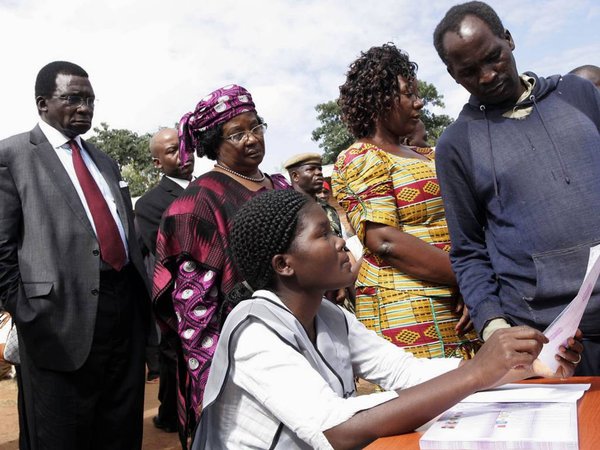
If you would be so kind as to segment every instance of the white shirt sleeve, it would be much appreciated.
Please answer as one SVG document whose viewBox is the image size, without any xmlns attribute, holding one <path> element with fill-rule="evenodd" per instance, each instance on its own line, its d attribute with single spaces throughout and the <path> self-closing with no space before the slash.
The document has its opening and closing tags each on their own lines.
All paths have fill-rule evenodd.
<svg viewBox="0 0 600 450">
<path fill-rule="evenodd" d="M 343 309 L 349 328 L 349 340 L 354 374 L 366 380 L 379 385 L 387 390 L 407 388 L 416 385 L 457 368 L 460 362 L 460 358 L 440 358 L 430 359 L 417 357 L 377 335 L 374 331 L 369 330 L 350 313 Z"/>
<path fill-rule="evenodd" d="M 338 396 L 329 386 L 317 371 L 312 368 L 304 356 L 279 338 L 263 324 L 253 320 L 236 335 L 233 345 L 235 366 L 232 376 L 232 382 L 247 392 L 276 418 L 314 448 L 332 448 L 322 432 L 348 420 L 359 411 L 371 408 L 397 397 L 395 392 L 383 392 L 344 399 Z"/>
</svg>

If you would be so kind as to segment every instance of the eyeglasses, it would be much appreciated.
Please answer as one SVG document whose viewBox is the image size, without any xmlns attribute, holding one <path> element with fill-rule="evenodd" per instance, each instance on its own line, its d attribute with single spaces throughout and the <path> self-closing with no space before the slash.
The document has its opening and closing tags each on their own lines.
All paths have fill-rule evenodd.
<svg viewBox="0 0 600 450">
<path fill-rule="evenodd" d="M 90 108 L 94 108 L 97 101 L 95 97 L 83 97 L 79 95 L 62 95 L 58 96 L 53 96 L 53 98 L 58 98 L 64 101 L 71 107 L 80 108 L 84 103 Z"/>
<path fill-rule="evenodd" d="M 267 123 L 263 123 L 258 125 L 257 125 L 248 131 L 244 131 L 240 132 L 224 137 L 225 140 L 229 140 L 233 143 L 238 144 L 247 139 L 251 133 L 254 137 L 262 137 L 267 129 Z"/>
</svg>

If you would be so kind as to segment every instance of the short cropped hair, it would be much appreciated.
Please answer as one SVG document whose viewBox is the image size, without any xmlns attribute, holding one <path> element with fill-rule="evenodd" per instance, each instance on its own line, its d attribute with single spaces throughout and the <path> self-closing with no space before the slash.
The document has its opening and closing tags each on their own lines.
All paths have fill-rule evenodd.
<svg viewBox="0 0 600 450">
<path fill-rule="evenodd" d="M 494 35 L 503 38 L 506 30 L 499 17 L 495 11 L 488 4 L 478 1 L 473 1 L 456 5 L 449 9 L 444 17 L 436 27 L 433 36 L 434 46 L 439 56 L 446 65 L 447 61 L 443 44 L 444 35 L 448 32 L 453 32 L 457 33 L 464 18 L 469 15 L 474 16 L 486 23 Z"/>
<path fill-rule="evenodd" d="M 365 52 L 361 52 L 360 57 L 350 65 L 345 82 L 340 88 L 340 96 L 338 101 L 341 111 L 341 117 L 351 134 L 358 139 L 374 135 L 376 121 L 384 115 L 392 107 L 394 99 L 400 92 L 398 77 L 401 76 L 410 82 L 416 80 L 417 64 L 409 60 L 408 54 L 398 48 L 392 43 L 388 43 L 381 46 L 371 48 Z"/>
<path fill-rule="evenodd" d="M 236 214 L 230 235 L 230 244 L 238 269 L 249 285 L 255 290 L 275 287 L 275 272 L 271 263 L 275 255 L 285 253 L 290 247 L 296 235 L 297 224 L 303 208 L 314 201 L 306 195 L 291 189 L 284 190 L 272 190 L 258 195 L 246 203 Z"/>
<path fill-rule="evenodd" d="M 35 85 L 35 96 L 50 97 L 55 92 L 56 86 L 56 79 L 58 74 L 72 75 L 89 78 L 88 73 L 78 65 L 67 61 L 54 61 L 41 68 L 37 75 Z"/>
</svg>

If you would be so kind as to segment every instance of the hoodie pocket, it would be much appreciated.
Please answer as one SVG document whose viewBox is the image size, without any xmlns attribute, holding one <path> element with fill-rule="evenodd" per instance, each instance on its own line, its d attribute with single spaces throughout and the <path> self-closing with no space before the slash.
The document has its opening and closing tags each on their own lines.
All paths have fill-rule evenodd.
<svg viewBox="0 0 600 450">
<path fill-rule="evenodd" d="M 589 258 L 589 248 L 595 245 L 600 241 L 595 241 L 568 248 L 533 254 L 533 258 L 536 270 L 536 284 L 535 293 L 532 299 L 527 299 L 535 303 L 549 301 L 556 301 L 567 302 L 573 299 L 576 295 L 584 278 Z"/>
</svg>

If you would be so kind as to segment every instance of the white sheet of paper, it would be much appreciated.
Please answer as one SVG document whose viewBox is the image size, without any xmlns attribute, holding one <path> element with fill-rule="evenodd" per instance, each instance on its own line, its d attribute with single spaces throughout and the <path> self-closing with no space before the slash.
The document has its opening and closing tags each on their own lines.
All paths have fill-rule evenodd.
<svg viewBox="0 0 600 450">
<path fill-rule="evenodd" d="M 508 384 L 492 389 L 475 393 L 465 398 L 462 402 L 477 403 L 508 402 L 576 402 L 591 386 L 589 383 L 585 384 Z"/>
<path fill-rule="evenodd" d="M 566 346 L 567 339 L 575 334 L 594 288 L 597 280 L 600 274 L 600 244 L 590 248 L 590 252 L 586 274 L 577 295 L 546 329 L 543 334 L 550 340 L 544 346 L 538 358 L 550 368 L 554 372 L 558 369 L 559 365 L 554 356 L 558 353 L 561 345 Z"/>
</svg>

